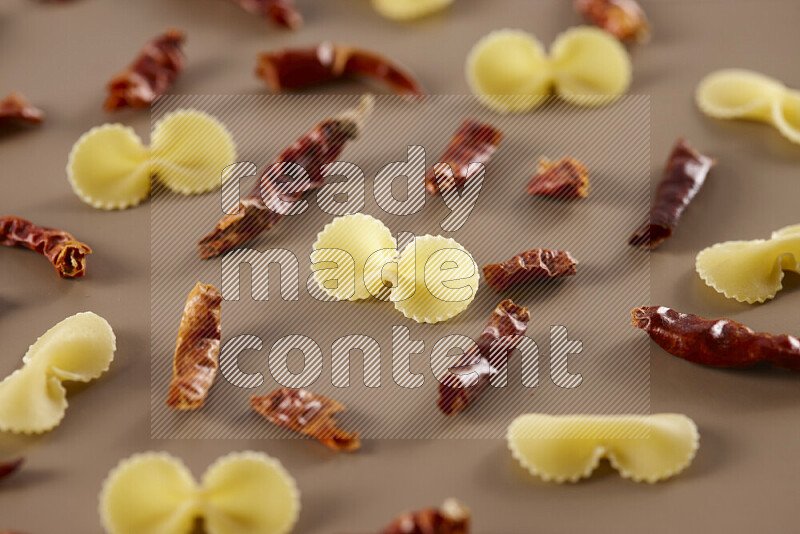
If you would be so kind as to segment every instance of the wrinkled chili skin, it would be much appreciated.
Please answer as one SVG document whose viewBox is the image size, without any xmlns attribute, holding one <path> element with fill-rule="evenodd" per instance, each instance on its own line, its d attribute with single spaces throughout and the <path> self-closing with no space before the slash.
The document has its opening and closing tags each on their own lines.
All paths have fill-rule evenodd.
<svg viewBox="0 0 800 534">
<path fill-rule="evenodd" d="M 710 320 L 695 315 L 681 313 L 666 307 L 647 306 L 638 308 L 632 311 L 632 325 L 647 332 L 654 341 L 668 353 L 696 364 L 715 367 L 746 368 L 761 362 L 768 362 L 775 366 L 794 371 L 800 371 L 800 340 L 794 336 L 759 333 L 737 322 L 726 319 Z"/>
<path fill-rule="evenodd" d="M 280 388 L 267 395 L 259 396 L 255 395 L 251 397 L 250 402 L 251 408 L 271 422 L 280 426 L 300 433 L 315 438 L 334 451 L 353 451 L 359 449 L 361 445 L 358 432 L 349 433 L 337 427 L 334 415 L 345 410 L 343 405 L 329 398 L 302 389 Z"/>
<path fill-rule="evenodd" d="M 540 160 L 538 172 L 533 176 L 526 189 L 528 195 L 543 196 L 566 200 L 586 198 L 589 190 L 588 169 L 580 162 L 570 157 L 566 157 L 556 162 L 551 162 L 545 159 Z"/>
<path fill-rule="evenodd" d="M 561 278 L 575 275 L 577 262 L 568 251 L 540 249 L 531 249 L 515 256 L 507 262 L 488 265 L 483 268 L 484 277 L 487 284 L 496 291 L 500 292 L 514 285 L 549 279 Z"/>
<path fill-rule="evenodd" d="M 29 104 L 25 97 L 20 93 L 15 92 L 10 94 L 0 101 L 0 127 L 18 124 L 24 124 L 35 125 L 39 124 L 43 121 L 45 116 L 43 111 Z"/>
<path fill-rule="evenodd" d="M 91 254 L 92 250 L 87 244 L 77 241 L 70 233 L 50 228 L 42 227 L 22 218 L 13 216 L 2 216 L 0 220 L 0 244 L 7 246 L 21 246 L 34 251 L 46 257 L 56 269 L 61 278 L 80 278 L 85 275 L 86 267 L 86 255 Z"/>
<path fill-rule="evenodd" d="M 301 14 L 295 5 L 294 0 L 233 0 L 248 12 L 272 20 L 276 25 L 295 30 L 303 26 L 303 19 Z"/>
<path fill-rule="evenodd" d="M 501 372 L 507 365 L 510 352 L 514 350 L 527 330 L 530 319 L 529 309 L 517 305 L 508 299 L 503 301 L 497 306 L 477 341 L 475 349 L 466 352 L 455 366 L 451 367 L 439 385 L 439 394 L 438 407 L 446 415 L 453 415 L 466 409 L 487 389 L 493 376 Z M 500 343 L 492 349 L 493 343 L 501 339 Z"/>
<path fill-rule="evenodd" d="M 0 481 L 10 476 L 16 472 L 21 468 L 24 463 L 24 458 L 21 457 L 11 461 L 0 462 Z"/>
<path fill-rule="evenodd" d="M 649 23 L 641 6 L 634 0 L 576 0 L 574 5 L 576 11 L 585 17 L 596 26 L 608 32 L 622 42 L 645 42 L 649 39 L 650 33 Z"/>
<path fill-rule="evenodd" d="M 259 54 L 256 75 L 265 81 L 272 92 L 293 91 L 312 87 L 341 78 L 361 76 L 374 79 L 383 83 L 397 94 L 421 96 L 426 93 L 412 74 L 399 67 L 386 57 L 372 51 L 346 45 L 324 42 L 316 46 L 307 48 L 292 48 L 263 53 Z"/>
<path fill-rule="evenodd" d="M 658 187 L 655 201 L 648 220 L 630 238 L 629 245 L 652 250 L 657 247 L 672 235 L 683 213 L 703 185 L 709 172 L 715 164 L 715 160 L 696 151 L 683 139 L 679 139 L 676 143 L 667 163 L 663 177 Z"/>
<path fill-rule="evenodd" d="M 300 200 L 305 193 L 324 185 L 324 178 L 321 173 L 321 169 L 324 165 L 336 161 L 347 142 L 358 135 L 358 128 L 355 122 L 344 120 L 330 119 L 319 124 L 282 152 L 273 164 L 265 170 L 256 186 L 249 196 L 241 200 L 235 213 L 222 218 L 212 232 L 203 238 L 197 245 L 201 258 L 206 259 L 229 251 L 272 228 L 284 215 L 280 210 L 269 209 L 278 200 L 292 202 Z M 295 181 L 283 183 L 278 182 L 283 176 L 276 164 L 282 162 L 295 163 L 307 171 L 310 182 Z"/>
<path fill-rule="evenodd" d="M 432 195 L 445 191 L 462 188 L 472 176 L 469 172 L 470 164 L 475 163 L 486 164 L 498 148 L 502 138 L 502 132 L 491 126 L 468 118 L 462 123 L 443 154 L 436 165 L 427 172 L 425 182 L 427 192 Z M 448 166 L 452 173 L 448 172 Z"/>
<path fill-rule="evenodd" d="M 165 93 L 185 67 L 185 57 L 182 51 L 185 36 L 180 30 L 170 29 L 144 46 L 135 60 L 127 69 L 116 76 L 106 85 L 109 93 L 104 105 L 106 111 L 112 111 L 127 107 L 136 108 L 148 107 L 157 97 Z"/>
<path fill-rule="evenodd" d="M 202 407 L 218 371 L 221 336 L 221 308 L 222 298 L 220 292 L 211 285 L 198 283 L 190 293 L 187 299 L 177 338 L 173 364 L 173 376 L 169 389 L 167 404 L 171 408 L 181 410 L 193 410 Z"/>
<path fill-rule="evenodd" d="M 409 512 L 399 516 L 379 534 L 467 534 L 470 530 L 471 517 L 468 511 L 462 507 L 455 515 L 443 507 L 425 509 L 415 512 Z"/>
</svg>

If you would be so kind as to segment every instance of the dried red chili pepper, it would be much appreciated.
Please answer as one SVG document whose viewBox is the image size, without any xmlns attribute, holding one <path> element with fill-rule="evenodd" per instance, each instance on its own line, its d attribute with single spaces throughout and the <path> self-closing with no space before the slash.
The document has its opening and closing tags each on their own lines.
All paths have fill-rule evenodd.
<svg viewBox="0 0 800 534">
<path fill-rule="evenodd" d="M 657 247 L 672 235 L 684 211 L 703 185 L 708 174 L 715 164 L 715 160 L 692 149 L 682 137 L 676 143 L 667 163 L 662 180 L 658 187 L 655 201 L 648 221 L 643 224 L 629 240 L 629 244 L 637 247 L 653 249 Z"/>
<path fill-rule="evenodd" d="M 0 462 L 0 481 L 8 477 L 20 469 L 24 463 L 24 458 L 21 457 L 11 461 Z"/>
<path fill-rule="evenodd" d="M 694 363 L 708 366 L 741 368 L 751 366 L 761 362 L 768 362 L 775 366 L 794 371 L 800 371 L 800 338 L 788 335 L 776 335 L 765 333 L 758 333 L 740 323 L 727 319 L 710 320 L 691 314 L 686 314 L 664 307 L 647 306 L 638 308 L 632 311 L 633 325 L 647 332 L 654 341 L 668 353 Z"/>
<path fill-rule="evenodd" d="M 20 93 L 15 92 L 0 101 L 0 126 L 4 126 L 16 124 L 28 124 L 33 125 L 40 124 L 43 120 L 45 116 L 43 111 L 30 105 L 24 96 Z"/>
<path fill-rule="evenodd" d="M 595 25 L 603 29 L 621 41 L 626 42 L 645 42 L 649 40 L 650 32 L 649 22 L 641 6 L 634 0 L 575 0 L 575 10 L 588 19 Z"/>
<path fill-rule="evenodd" d="M 588 197 L 589 187 L 588 170 L 581 162 L 569 157 L 565 157 L 555 163 L 543 157 L 539 162 L 539 168 L 529 183 L 526 190 L 529 195 L 545 196 L 562 199 L 579 199 Z"/>
<path fill-rule="evenodd" d="M 361 447 L 358 433 L 348 433 L 338 428 L 334 416 L 338 413 L 344 411 L 345 407 L 338 402 L 323 396 L 302 389 L 280 388 L 266 396 L 251 396 L 250 404 L 253 409 L 272 423 L 314 438 L 333 450 L 338 451 L 354 451 Z"/>
<path fill-rule="evenodd" d="M 381 530 L 379 534 L 466 534 L 470 533 L 471 517 L 470 510 L 456 499 L 447 499 L 440 508 L 429 508 L 414 512 L 407 512 L 394 519 L 391 524 Z"/>
<path fill-rule="evenodd" d="M 53 264 L 61 278 L 79 278 L 85 275 L 86 264 L 85 256 L 91 253 L 92 249 L 87 245 L 78 241 L 69 233 L 54 229 L 39 226 L 27 220 L 14 216 L 2 216 L 0 220 L 0 244 L 7 246 L 21 246 L 37 252 L 45 257 Z"/>
<path fill-rule="evenodd" d="M 219 369 L 219 358 L 221 338 L 221 308 L 222 298 L 220 292 L 211 285 L 202 284 L 198 282 L 188 296 L 179 329 L 173 363 L 173 376 L 170 386 L 167 401 L 169 407 L 180 410 L 193 410 L 202 407 Z"/>
<path fill-rule="evenodd" d="M 486 283 L 496 291 L 502 291 L 513 285 L 541 280 L 560 278 L 575 275 L 577 262 L 569 252 L 543 249 L 533 249 L 517 255 L 506 262 L 488 265 L 482 268 Z"/>
<path fill-rule="evenodd" d="M 303 19 L 301 14 L 295 5 L 294 0 L 233 0 L 244 9 L 250 13 L 272 20 L 275 24 L 292 29 L 299 29 L 303 23 Z"/>
<path fill-rule="evenodd" d="M 471 163 L 486 164 L 499 146 L 503 133 L 492 126 L 468 119 L 462 123 L 442 156 L 434 167 L 430 169 L 426 175 L 426 190 L 432 195 L 440 192 L 463 187 L 473 175 L 469 172 Z M 473 168 L 473 174 L 478 169 Z"/>
<path fill-rule="evenodd" d="M 501 372 L 507 365 L 510 352 L 514 350 L 520 341 L 520 336 L 524 335 L 530 321 L 530 314 L 528 308 L 519 306 L 509 299 L 501 302 L 495 309 L 477 342 L 474 350 L 467 351 L 455 366 L 451 367 L 448 374 L 443 378 L 439 386 L 438 408 L 446 415 L 452 415 L 464 410 L 474 402 L 488 387 L 493 376 Z"/>
<path fill-rule="evenodd" d="M 256 74 L 265 81 L 271 91 L 276 93 L 307 88 L 345 77 L 365 77 L 375 79 L 385 84 L 397 94 L 424 96 L 424 91 L 413 75 L 396 65 L 389 59 L 372 51 L 347 45 L 324 42 L 311 48 L 292 48 L 263 53 L 259 54 Z"/>
<path fill-rule="evenodd" d="M 279 206 L 283 202 L 294 202 L 301 199 L 305 193 L 320 187 L 325 183 L 320 169 L 324 166 L 337 160 L 347 141 L 356 138 L 363 129 L 364 123 L 373 106 L 372 97 L 366 96 L 358 108 L 348 111 L 336 118 L 323 121 L 282 152 L 271 166 L 265 170 L 256 186 L 249 196 L 241 200 L 235 213 L 222 218 L 213 231 L 197 244 L 201 258 L 209 258 L 233 249 L 273 227 L 284 216 L 286 209 Z M 293 163 L 305 169 L 309 176 L 309 181 L 281 182 L 284 174 L 280 163 Z"/>
<path fill-rule="evenodd" d="M 104 106 L 106 111 L 112 111 L 126 107 L 139 108 L 147 107 L 159 96 L 165 93 L 185 67 L 185 57 L 181 49 L 185 39 L 183 31 L 175 29 L 169 29 L 162 35 L 147 43 L 134 61 L 127 69 L 116 76 L 107 84 L 109 93 Z"/>
</svg>

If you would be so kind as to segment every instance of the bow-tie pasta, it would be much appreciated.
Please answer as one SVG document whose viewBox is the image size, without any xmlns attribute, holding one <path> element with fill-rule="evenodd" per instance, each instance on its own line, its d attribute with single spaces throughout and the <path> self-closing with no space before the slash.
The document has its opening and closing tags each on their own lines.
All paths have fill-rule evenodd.
<svg viewBox="0 0 800 534">
<path fill-rule="evenodd" d="M 541 414 L 529 414 L 518 417 L 510 424 L 507 435 L 508 444 L 513 456 L 531 473 L 546 481 L 571 482 L 590 476 L 601 460 L 605 457 L 624 478 L 652 483 L 677 475 L 691 463 L 699 446 L 699 434 L 693 421 L 684 415 L 678 414 L 634 415 L 617 416 L 579 415 L 554 416 Z"/>
<path fill-rule="evenodd" d="M 92 129 L 80 137 L 73 147 L 69 156 L 66 170 L 69 182 L 76 195 L 85 202 L 96 208 L 106 210 L 123 209 L 137 205 L 150 194 L 150 151 L 131 128 L 120 124 L 107 124 Z"/>
<path fill-rule="evenodd" d="M 705 283 L 727 297 L 742 302 L 752 303 L 761 302 L 774 298 L 781 289 L 784 271 L 792 271 L 800 273 L 800 225 L 794 225 L 774 232 L 769 240 L 736 241 L 717 244 L 700 252 L 696 259 L 696 270 Z"/>
<path fill-rule="evenodd" d="M 711 73 L 700 82 L 696 94 L 697 106 L 708 116 L 719 119 L 733 119 L 754 120 L 773 125 L 792 142 L 800 144 L 800 92 L 788 89 L 779 81 L 756 72 L 742 69 L 725 69 Z"/>
<path fill-rule="evenodd" d="M 162 183 L 174 192 L 188 195 L 202 193 L 215 189 L 221 185 L 222 170 L 236 161 L 236 151 L 232 136 L 221 122 L 207 114 L 193 110 L 180 110 L 167 115 L 156 124 L 151 139 L 152 174 Z"/>
<path fill-rule="evenodd" d="M 444 9 L 454 2 L 451 0 L 372 0 L 372 4 L 375 10 L 381 15 L 389 19 L 400 21 L 407 21 L 416 19 L 430 15 Z"/>
<path fill-rule="evenodd" d="M 222 171 L 236 160 L 235 146 L 230 133 L 219 121 L 204 113 L 192 110 L 179 110 L 166 116 L 155 124 L 150 148 L 146 147 L 131 128 L 118 124 L 109 124 L 94 128 L 79 138 L 71 150 L 66 170 L 70 185 L 80 199 L 98 209 L 111 210 L 128 208 L 137 205 L 149 196 L 153 174 L 170 190 L 183 194 L 194 194 L 208 191 L 221 185 Z"/>
<path fill-rule="evenodd" d="M 23 359 L 23 367 L 17 370 L 0 383 L 0 431 L 29 434 L 46 432 L 57 426 L 63 418 L 67 409 L 66 391 L 62 383 L 66 381 L 88 382 L 97 378 L 107 371 L 113 359 L 116 346 L 115 336 L 109 324 L 102 318 L 91 312 L 75 314 L 53 326 L 30 347 Z"/>
<path fill-rule="evenodd" d="M 381 259 L 389 260 L 396 252 L 397 244 L 389 229 L 379 220 L 364 214 L 353 214 L 336 218 L 319 233 L 313 246 L 312 259 L 315 279 L 320 289 L 336 300 L 354 300 L 365 299 L 378 292 L 371 282 L 369 290 L 364 283 L 375 278 L 365 274 L 365 266 L 368 260 L 372 263 L 384 264 Z"/>
<path fill-rule="evenodd" d="M 438 236 L 425 235 L 417 238 L 406 246 L 400 255 L 398 271 L 398 284 L 391 292 L 391 301 L 395 303 L 395 308 L 409 318 L 421 323 L 435 323 L 453 318 L 466 309 L 474 298 L 478 288 L 479 268 L 468 251 L 454 240 Z"/>
<path fill-rule="evenodd" d="M 299 492 L 293 479 L 278 461 L 262 453 L 247 452 L 232 454 L 222 458 L 208 468 L 199 485 L 181 461 L 165 453 L 148 453 L 137 455 L 123 461 L 109 474 L 100 495 L 100 515 L 104 529 L 110 534 L 188 534 L 193 532 L 197 519 L 203 519 L 205 530 L 210 534 L 283 534 L 291 531 L 297 520 L 300 507 Z"/>
<path fill-rule="evenodd" d="M 493 32 L 483 38 L 474 46 L 467 59 L 467 79 L 472 90 L 488 107 L 501 112 L 522 112 L 535 108 L 546 100 L 546 96 L 555 91 L 560 97 L 575 104 L 589 106 L 608 104 L 627 91 L 630 84 L 632 67 L 627 51 L 617 40 L 601 29 L 590 27 L 576 27 L 561 33 L 552 44 L 549 57 L 536 37 L 521 30 L 502 30 Z"/>
</svg>

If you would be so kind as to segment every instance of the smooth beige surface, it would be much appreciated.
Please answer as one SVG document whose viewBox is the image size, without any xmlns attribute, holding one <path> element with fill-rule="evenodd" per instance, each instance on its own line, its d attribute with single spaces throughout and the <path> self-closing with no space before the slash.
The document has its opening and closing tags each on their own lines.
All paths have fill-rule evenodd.
<svg viewBox="0 0 800 534">
<path fill-rule="evenodd" d="M 0 526 L 35 534 L 70 532 L 101 533 L 96 498 L 106 474 L 121 458 L 146 450 L 165 450 L 182 458 L 196 474 L 220 456 L 234 450 L 259 449 L 279 459 L 297 480 L 304 499 L 296 533 L 373 532 L 402 510 L 435 504 L 452 495 L 467 503 L 475 513 L 475 533 L 770 532 L 796 531 L 800 399 L 797 376 L 767 368 L 737 372 L 699 368 L 652 348 L 652 412 L 687 413 L 699 426 L 702 447 L 690 469 L 670 481 L 650 487 L 634 484 L 603 468 L 581 484 L 560 487 L 533 480 L 512 460 L 503 440 L 368 441 L 357 455 L 335 455 L 312 441 L 150 441 L 149 208 L 101 213 L 80 202 L 69 189 L 64 170 L 69 149 L 80 134 L 105 121 L 124 121 L 146 140 L 151 122 L 148 112 L 125 112 L 109 117 L 101 111 L 106 80 L 125 65 L 144 41 L 172 24 L 188 33 L 189 68 L 174 87 L 177 93 L 261 93 L 264 86 L 252 75 L 256 53 L 267 48 L 332 39 L 374 47 L 413 69 L 431 93 L 468 93 L 462 63 L 473 42 L 495 28 L 522 27 L 548 43 L 565 28 L 581 22 L 564 0 L 460 0 L 440 16 L 404 26 L 375 15 L 366 0 L 298 0 L 308 23 L 302 31 L 290 34 L 247 14 L 227 0 L 78 0 L 66 5 L 49 5 L 32 0 L 7 0 L 0 5 L 0 94 L 19 89 L 49 114 L 43 127 L 0 139 L 0 212 L 27 217 L 43 224 L 64 227 L 99 251 L 89 257 L 89 278 L 74 282 L 60 280 L 44 259 L 26 251 L 0 249 L 0 376 L 12 371 L 36 336 L 68 315 L 89 309 L 108 319 L 116 332 L 118 349 L 112 370 L 89 388 L 71 390 L 69 415 L 55 431 L 37 439 L 0 435 L 0 457 L 24 453 L 30 462 L 22 473 L 0 484 Z M 797 48 L 800 5 L 794 0 L 655 0 L 643 3 L 653 25 L 653 42 L 633 49 L 634 77 L 630 93 L 652 95 L 652 177 L 655 182 L 676 136 L 683 135 L 720 162 L 684 217 L 675 236 L 652 255 L 652 303 L 711 317 L 728 316 L 762 331 L 797 334 L 800 330 L 800 278 L 787 273 L 784 291 L 765 306 L 738 304 L 707 288 L 694 272 L 694 257 L 700 249 L 720 241 L 757 238 L 799 221 L 800 150 L 766 125 L 712 120 L 697 111 L 693 99 L 697 82 L 710 71 L 727 67 L 752 68 L 799 88 L 800 73 L 789 51 Z M 328 93 L 356 90 L 356 84 L 326 88 Z"/>
</svg>

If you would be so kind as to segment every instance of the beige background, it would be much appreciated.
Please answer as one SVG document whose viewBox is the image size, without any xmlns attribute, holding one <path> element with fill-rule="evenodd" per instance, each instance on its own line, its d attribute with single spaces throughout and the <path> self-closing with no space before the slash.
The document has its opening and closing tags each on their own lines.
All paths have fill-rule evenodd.
<svg viewBox="0 0 800 534">
<path fill-rule="evenodd" d="M 637 485 L 605 471 L 576 486 L 551 486 L 529 478 L 512 461 L 502 440 L 368 441 L 360 454 L 339 457 L 308 441 L 151 441 L 149 418 L 150 374 L 149 333 L 149 209 L 100 214 L 79 202 L 69 190 L 63 170 L 69 148 L 83 131 L 110 119 L 100 111 L 106 79 L 127 63 L 145 40 L 172 24 L 188 31 L 189 68 L 174 89 L 186 93 L 257 93 L 264 89 L 251 75 L 255 53 L 265 48 L 330 39 L 358 43 L 384 51 L 413 68 L 430 93 L 466 93 L 462 62 L 472 43 L 491 29 L 522 26 L 549 43 L 558 32 L 581 21 L 564 1 L 459 1 L 449 14 L 406 27 L 379 19 L 362 0 L 299 1 L 308 21 L 303 31 L 289 34 L 248 15 L 224 0 L 120 1 L 81 0 L 59 7 L 28 0 L 9 0 L 0 5 L 0 94 L 19 89 L 49 114 L 46 126 L 0 140 L 2 168 L 0 210 L 68 229 L 103 252 L 90 257 L 90 278 L 75 283 L 58 280 L 44 260 L 24 251 L 0 250 L 0 375 L 13 371 L 28 345 L 47 328 L 68 315 L 88 309 L 106 317 L 116 329 L 119 345 L 116 364 L 108 375 L 85 390 L 72 392 L 67 420 L 51 434 L 34 438 L 0 435 L 0 456 L 27 455 L 27 470 L 0 486 L 0 526 L 38 534 L 101 531 L 96 513 L 97 493 L 105 474 L 122 457 L 147 449 L 164 449 L 184 458 L 197 475 L 220 454 L 250 448 L 267 451 L 281 460 L 299 481 L 304 509 L 296 532 L 374 531 L 402 509 L 420 507 L 456 495 L 475 510 L 475 532 L 676 532 L 793 532 L 796 514 L 799 440 L 796 377 L 769 368 L 735 372 L 698 368 L 652 349 L 651 409 L 682 412 L 697 420 L 703 438 L 700 453 L 691 468 L 681 476 L 653 487 Z M 631 93 L 652 96 L 652 176 L 655 181 L 674 138 L 681 133 L 720 162 L 684 218 L 677 236 L 652 255 L 652 302 L 708 316 L 729 316 L 761 330 L 798 333 L 800 279 L 787 275 L 785 290 L 770 304 L 753 307 L 730 302 L 703 286 L 693 271 L 694 256 L 699 249 L 722 240 L 763 237 L 776 228 L 797 222 L 800 150 L 764 126 L 710 121 L 698 113 L 691 100 L 698 79 L 715 68 L 733 66 L 758 69 L 800 88 L 800 75 L 791 52 L 797 48 L 800 5 L 794 1 L 656 1 L 644 3 L 656 29 L 653 43 L 633 50 L 635 73 Z M 148 137 L 149 113 L 125 112 L 114 116 Z M 356 85 L 340 85 L 326 92 L 355 91 Z"/>
</svg>

